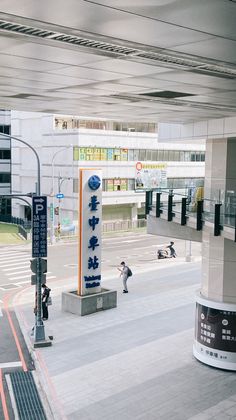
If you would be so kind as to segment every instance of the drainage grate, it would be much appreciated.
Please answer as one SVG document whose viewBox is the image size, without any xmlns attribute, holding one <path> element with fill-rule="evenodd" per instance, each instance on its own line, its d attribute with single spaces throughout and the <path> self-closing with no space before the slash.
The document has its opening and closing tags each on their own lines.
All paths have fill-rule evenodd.
<svg viewBox="0 0 236 420">
<path fill-rule="evenodd" d="M 14 372 L 9 374 L 11 381 L 13 391 L 18 413 L 19 420 L 47 420 L 37 389 L 33 377 L 32 372 Z"/>
</svg>

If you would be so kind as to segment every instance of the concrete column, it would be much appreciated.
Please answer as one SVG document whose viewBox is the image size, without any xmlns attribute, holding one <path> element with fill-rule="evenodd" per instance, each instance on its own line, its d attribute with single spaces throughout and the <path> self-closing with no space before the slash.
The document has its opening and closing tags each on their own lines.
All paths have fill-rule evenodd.
<svg viewBox="0 0 236 420">
<path fill-rule="evenodd" d="M 225 369 L 236 370 L 236 243 L 221 236 L 214 236 L 213 229 L 211 231 L 204 229 L 202 239 L 202 275 L 201 290 L 197 297 L 196 320 L 196 326 L 194 348 L 194 354 L 196 358 L 203 362 L 213 366 Z M 236 166 L 235 162 L 236 150 L 236 139 L 224 139 L 210 140 L 207 142 L 206 155 L 206 162 L 204 202 L 204 211 L 209 212 L 208 217 L 214 210 L 214 203 L 218 201 L 222 201 L 222 213 L 224 213 L 225 198 L 227 199 L 227 191 L 236 191 Z"/>
<path fill-rule="evenodd" d="M 131 208 L 131 220 L 133 221 L 137 221 L 138 217 L 137 208 L 138 208 L 137 204 L 133 204 L 133 206 Z"/>
</svg>

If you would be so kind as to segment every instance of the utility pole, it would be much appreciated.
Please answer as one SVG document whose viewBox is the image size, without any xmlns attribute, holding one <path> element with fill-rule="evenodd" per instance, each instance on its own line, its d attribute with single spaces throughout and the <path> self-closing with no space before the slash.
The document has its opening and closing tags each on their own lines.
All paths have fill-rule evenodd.
<svg viewBox="0 0 236 420">
<path fill-rule="evenodd" d="M 32 239 L 32 257 L 36 259 L 36 283 L 35 287 L 36 305 L 36 313 L 34 331 L 34 347 L 40 347 L 47 346 L 51 345 L 51 342 L 45 340 L 45 333 L 44 324 L 42 320 L 42 316 L 41 312 L 42 306 L 41 287 L 42 281 L 42 271 L 41 267 L 42 263 L 42 256 L 40 253 L 36 253 L 34 249 L 34 243 Z M 32 237 L 37 235 L 34 235 L 34 231 L 36 230 L 36 223 L 34 219 L 34 209 L 40 210 L 37 206 L 36 199 L 40 200 L 41 189 L 40 168 L 40 160 L 38 154 L 34 148 L 27 142 L 14 136 L 3 133 L 0 135 L 7 138 L 13 139 L 25 145 L 30 148 L 33 152 L 36 158 L 37 162 L 37 173 L 36 196 L 33 194 L 32 201 L 33 212 L 32 217 Z M 45 248 L 43 256 L 47 256 L 47 251 L 45 254 Z M 47 219 L 45 218 L 45 222 L 47 226 Z M 46 235 L 46 246 L 47 244 L 47 233 Z M 39 236 L 43 233 L 39 232 Z M 41 225 L 39 223 L 39 230 Z"/>
</svg>

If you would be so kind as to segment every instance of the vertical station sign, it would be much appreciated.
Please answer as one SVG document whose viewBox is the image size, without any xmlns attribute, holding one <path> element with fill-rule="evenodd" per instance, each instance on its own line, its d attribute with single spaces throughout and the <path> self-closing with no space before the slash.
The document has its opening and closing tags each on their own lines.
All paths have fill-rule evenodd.
<svg viewBox="0 0 236 420">
<path fill-rule="evenodd" d="M 102 216 L 102 171 L 99 169 L 79 169 L 79 207 L 78 212 L 79 218 L 78 222 L 79 232 L 79 245 L 78 268 L 78 294 L 82 296 L 101 292 L 101 250 Z"/>
<path fill-rule="evenodd" d="M 33 218 L 32 219 L 32 258 L 40 258 L 47 257 L 47 196 L 33 196 L 32 201 Z"/>
</svg>

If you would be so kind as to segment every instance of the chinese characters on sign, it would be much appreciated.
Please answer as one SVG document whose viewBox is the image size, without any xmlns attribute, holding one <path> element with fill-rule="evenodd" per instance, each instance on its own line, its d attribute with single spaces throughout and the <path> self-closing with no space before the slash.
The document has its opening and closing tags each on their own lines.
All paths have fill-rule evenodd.
<svg viewBox="0 0 236 420">
<path fill-rule="evenodd" d="M 197 303 L 197 318 L 196 339 L 199 344 L 201 344 L 201 351 L 207 355 L 216 359 L 227 359 L 227 354 L 236 353 L 236 312 L 210 308 Z"/>
<path fill-rule="evenodd" d="M 135 168 L 135 190 L 142 190 L 160 188 L 167 188 L 167 163 L 152 163 L 154 164 L 143 162 L 137 162 Z"/>
<path fill-rule="evenodd" d="M 40 258 L 47 257 L 47 197 L 43 196 L 34 196 L 32 200 L 33 207 L 32 224 L 32 258 Z"/>
<path fill-rule="evenodd" d="M 80 175 L 81 179 L 80 186 L 80 203 L 81 212 L 79 222 L 80 230 L 79 251 L 79 288 L 80 294 L 84 295 L 93 293 L 97 293 L 101 291 L 101 234 L 102 212 L 101 197 L 102 199 L 101 176 L 101 170 L 80 169 Z"/>
</svg>

